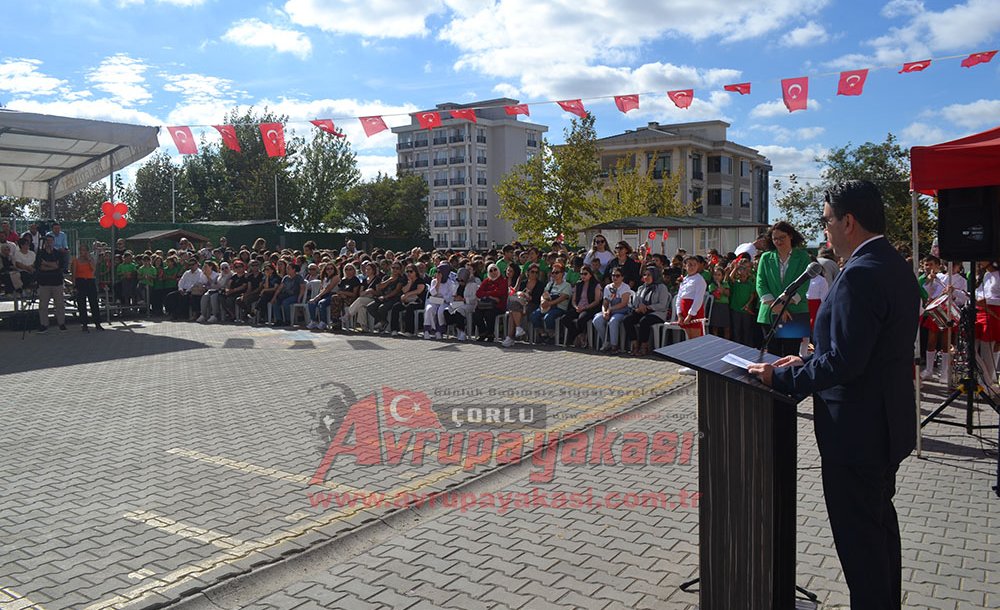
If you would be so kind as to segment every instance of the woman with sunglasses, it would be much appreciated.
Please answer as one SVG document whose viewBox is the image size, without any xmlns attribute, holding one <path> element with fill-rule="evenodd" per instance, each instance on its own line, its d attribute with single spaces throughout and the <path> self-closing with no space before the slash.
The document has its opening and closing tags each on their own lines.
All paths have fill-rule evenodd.
<svg viewBox="0 0 1000 610">
<path fill-rule="evenodd" d="M 592 323 L 596 332 L 596 342 L 600 346 L 607 328 L 609 340 L 603 343 L 601 350 L 616 354 L 620 351 L 618 346 L 621 324 L 630 309 L 631 300 L 634 294 L 628 284 L 624 282 L 624 277 L 621 269 L 613 269 L 611 273 L 611 283 L 605 286 L 601 313 L 594 317 Z"/>
<path fill-rule="evenodd" d="M 599 268 L 598 270 L 601 275 L 605 274 L 607 265 L 615 255 L 609 250 L 606 238 L 602 234 L 598 234 L 593 238 L 592 247 L 586 254 L 583 262 L 585 266 L 591 267 L 594 260 L 599 260 Z"/>
<path fill-rule="evenodd" d="M 507 303 L 507 309 L 509 316 L 507 327 L 507 335 L 502 343 L 504 347 L 511 347 L 516 339 L 522 339 L 527 334 L 522 324 L 540 304 L 541 296 L 544 291 L 544 283 L 541 277 L 541 270 L 538 264 L 533 263 L 525 268 L 527 272 L 520 274 L 520 280 L 516 275 L 512 275 L 512 266 L 508 268 L 508 282 L 511 287 Z"/>
<path fill-rule="evenodd" d="M 481 284 L 476 292 L 477 304 L 473 320 L 478 333 L 477 342 L 490 342 L 495 339 L 494 332 L 495 320 L 500 313 L 506 310 L 508 297 L 508 282 L 501 274 L 497 265 L 492 263 L 487 267 L 487 277 Z M 508 268 L 520 269 L 515 263 L 511 263 Z"/>
<path fill-rule="evenodd" d="M 670 304 L 670 295 L 666 286 L 662 283 L 659 269 L 653 265 L 648 265 L 642 276 L 642 283 L 636 291 L 632 304 L 633 308 L 623 321 L 627 342 L 630 346 L 630 353 L 634 356 L 645 356 L 650 354 L 650 343 L 654 326 L 661 324 L 668 319 Z"/>
<path fill-rule="evenodd" d="M 405 278 L 399 301 L 392 306 L 389 318 L 389 325 L 393 334 L 403 334 L 410 337 L 415 331 L 414 313 L 423 309 L 427 290 L 428 281 L 426 277 L 421 276 L 416 265 L 410 264 L 405 267 L 404 274 Z M 401 324 L 398 318 L 402 317 Z"/>
<path fill-rule="evenodd" d="M 602 303 L 602 286 L 594 271 L 589 267 L 584 266 L 580 269 L 581 278 L 579 282 L 575 284 L 569 311 L 563 321 L 567 329 L 567 344 L 576 347 L 585 347 L 588 339 L 587 330 L 593 318 L 600 310 Z"/>
<path fill-rule="evenodd" d="M 381 282 L 383 277 L 377 264 L 370 260 L 366 260 L 362 265 L 362 283 L 360 296 L 352 302 L 348 308 L 347 316 L 350 324 L 354 324 L 361 312 L 374 302 L 376 294 L 376 289 Z"/>
</svg>

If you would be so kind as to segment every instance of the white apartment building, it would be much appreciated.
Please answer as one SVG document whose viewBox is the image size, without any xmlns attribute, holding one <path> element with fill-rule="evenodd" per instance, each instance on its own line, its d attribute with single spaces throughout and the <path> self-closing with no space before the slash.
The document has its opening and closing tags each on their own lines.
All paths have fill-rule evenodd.
<svg viewBox="0 0 1000 610">
<path fill-rule="evenodd" d="M 500 207 L 495 188 L 502 177 L 516 165 L 523 163 L 540 150 L 542 135 L 548 130 L 546 126 L 518 120 L 516 116 L 508 116 L 502 107 L 519 104 L 517 100 L 502 98 L 466 104 L 445 103 L 437 105 L 434 111 L 441 112 L 441 126 L 429 130 L 421 128 L 415 117 L 408 126 L 391 128 L 397 136 L 397 173 L 417 173 L 428 182 L 429 192 L 427 205 L 430 234 L 436 248 L 470 248 L 483 249 L 513 241 L 515 236 L 510 222 L 498 218 Z M 452 118 L 448 111 L 475 108 L 477 122 Z"/>
<path fill-rule="evenodd" d="M 652 163 L 652 178 L 661 179 L 683 172 L 679 192 L 683 203 L 696 203 L 696 217 L 741 221 L 733 224 L 768 225 L 769 183 L 770 161 L 754 149 L 729 141 L 727 135 L 728 123 L 718 120 L 664 125 L 651 121 L 647 126 L 596 140 L 601 156 L 602 170 L 606 175 L 614 170 L 620 158 L 632 154 L 637 170 L 646 171 Z"/>
</svg>

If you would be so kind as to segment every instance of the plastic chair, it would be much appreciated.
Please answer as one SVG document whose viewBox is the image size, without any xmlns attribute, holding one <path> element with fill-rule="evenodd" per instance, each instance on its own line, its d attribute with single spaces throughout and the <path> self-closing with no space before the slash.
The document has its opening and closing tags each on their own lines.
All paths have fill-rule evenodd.
<svg viewBox="0 0 1000 610">
<path fill-rule="evenodd" d="M 306 285 L 306 289 L 300 301 L 292 304 L 290 308 L 289 323 L 294 326 L 296 319 L 296 312 L 301 311 L 303 315 L 304 324 L 308 325 L 312 322 L 308 307 L 309 300 L 313 298 L 321 286 L 320 280 L 309 280 Z M 269 318 L 270 316 L 270 307 L 269 309 Z"/>
</svg>

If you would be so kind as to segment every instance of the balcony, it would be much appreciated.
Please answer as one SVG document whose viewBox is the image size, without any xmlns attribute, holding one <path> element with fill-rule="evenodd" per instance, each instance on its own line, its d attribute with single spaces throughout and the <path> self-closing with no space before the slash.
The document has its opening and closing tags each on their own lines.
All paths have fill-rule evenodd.
<svg viewBox="0 0 1000 610">
<path fill-rule="evenodd" d="M 425 159 L 421 160 L 418 160 L 414 162 L 414 167 L 419 168 L 424 167 L 428 167 L 429 165 L 429 161 Z"/>
<path fill-rule="evenodd" d="M 465 157 L 463 156 L 455 156 L 457 157 L 452 157 L 447 160 L 451 164 L 461 164 L 465 162 Z"/>
<path fill-rule="evenodd" d="M 401 142 L 397 144 L 397 150 L 404 150 L 413 148 L 413 142 Z"/>
<path fill-rule="evenodd" d="M 527 146 L 530 147 L 537 147 L 538 145 L 538 141 L 536 140 L 529 140 L 531 139 L 527 140 Z"/>
<path fill-rule="evenodd" d="M 691 177 L 694 180 L 704 180 L 704 176 L 703 172 L 699 171 L 693 171 Z"/>
<path fill-rule="evenodd" d="M 462 240 L 463 241 L 451 241 L 450 243 L 450 247 L 453 248 L 466 248 L 466 241 Z"/>
<path fill-rule="evenodd" d="M 447 144 L 448 142 L 448 138 L 444 136 L 440 136 L 442 137 L 434 137 L 433 140 L 433 144 L 436 145 Z"/>
<path fill-rule="evenodd" d="M 476 138 L 476 142 L 479 143 L 485 143 L 488 141 L 487 140 L 486 136 L 477 136 Z"/>
<path fill-rule="evenodd" d="M 416 148 L 423 147 L 427 147 L 428 145 L 428 140 L 424 139 L 425 140 L 417 140 L 413 142 L 413 147 Z"/>
<path fill-rule="evenodd" d="M 450 178 L 449 183 L 452 185 L 463 185 L 467 182 L 464 176 L 460 176 L 458 177 L 454 177 Z"/>
<path fill-rule="evenodd" d="M 488 225 L 488 220 L 486 219 L 481 219 L 477 220 L 477 226 L 482 227 L 487 227 Z"/>
<path fill-rule="evenodd" d="M 435 200 L 433 203 L 433 207 L 441 208 L 442 207 L 448 207 L 448 200 Z"/>
<path fill-rule="evenodd" d="M 489 242 L 485 241 L 478 241 L 477 244 L 478 249 L 484 250 L 488 248 L 489 248 Z"/>
<path fill-rule="evenodd" d="M 480 206 L 487 206 L 488 204 L 488 200 L 484 198 L 481 198 L 477 199 L 477 205 Z"/>
<path fill-rule="evenodd" d="M 448 138 L 449 142 L 452 143 L 464 142 L 465 140 L 465 136 L 463 135 L 453 135 Z"/>
<path fill-rule="evenodd" d="M 434 220 L 433 222 L 433 226 L 437 228 L 442 227 L 448 227 L 449 225 L 448 221 L 446 220 Z"/>
<path fill-rule="evenodd" d="M 449 201 L 450 205 L 454 207 L 458 207 L 467 205 L 467 200 L 463 198 L 456 198 Z"/>
<path fill-rule="evenodd" d="M 437 187 L 440 186 L 444 186 L 448 185 L 448 179 L 444 178 L 442 179 L 434 179 L 433 182 L 433 186 Z"/>
<path fill-rule="evenodd" d="M 477 159 L 477 163 L 481 164 L 485 164 L 487 163 L 487 159 L 486 157 L 478 156 Z"/>
<path fill-rule="evenodd" d="M 447 158 L 435 158 L 433 161 L 433 165 L 436 166 L 440 166 L 445 165 L 449 162 Z"/>
<path fill-rule="evenodd" d="M 404 163 L 397 163 L 397 171 L 404 171 L 413 168 L 413 164 L 408 162 Z"/>
<path fill-rule="evenodd" d="M 467 224 L 465 218 L 459 218 L 455 219 L 450 219 L 450 226 L 455 227 L 463 227 Z"/>
<path fill-rule="evenodd" d="M 477 178 L 477 184 L 480 185 L 486 185 L 487 183 L 487 179 L 485 178 Z"/>
</svg>

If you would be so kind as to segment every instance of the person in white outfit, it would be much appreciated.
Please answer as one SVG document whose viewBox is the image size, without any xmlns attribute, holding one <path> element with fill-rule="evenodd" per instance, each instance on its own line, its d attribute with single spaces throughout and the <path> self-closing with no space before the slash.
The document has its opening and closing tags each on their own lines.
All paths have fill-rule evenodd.
<svg viewBox="0 0 1000 610">
<path fill-rule="evenodd" d="M 465 329 L 471 327 L 470 323 L 477 307 L 478 299 L 476 294 L 481 284 L 469 265 L 459 270 L 456 275 L 457 289 L 444 315 L 447 323 L 455 326 L 457 330 L 456 337 L 459 341 L 465 341 L 467 338 Z"/>
<path fill-rule="evenodd" d="M 928 380 L 933 377 L 938 348 L 941 348 L 942 361 L 941 370 L 941 378 L 946 384 L 950 373 L 950 366 L 949 337 L 945 329 L 943 338 L 941 330 L 930 316 L 924 315 L 921 320 L 921 324 L 928 332 L 925 367 L 921 373 L 921 379 Z M 931 303 L 945 293 L 946 286 L 941 273 L 940 260 L 936 257 L 931 255 L 924 258 L 923 262 L 924 272 L 920 279 L 924 290 L 927 294 L 927 304 Z"/>
<path fill-rule="evenodd" d="M 445 314 L 457 287 L 457 281 L 451 277 L 451 266 L 447 263 L 442 263 L 436 269 L 435 277 L 431 281 L 424 307 L 424 332 L 423 337 L 427 339 L 431 338 L 432 332 L 435 339 L 441 339 L 447 324 Z"/>
</svg>

